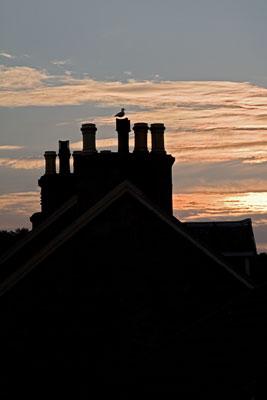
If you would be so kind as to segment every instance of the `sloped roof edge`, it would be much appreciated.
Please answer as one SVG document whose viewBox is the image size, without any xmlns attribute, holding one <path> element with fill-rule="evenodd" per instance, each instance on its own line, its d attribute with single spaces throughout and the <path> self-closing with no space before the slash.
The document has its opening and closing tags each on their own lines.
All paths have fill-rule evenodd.
<svg viewBox="0 0 267 400">
<path fill-rule="evenodd" d="M 137 200 L 173 229 L 192 243 L 198 248 L 215 261 L 249 289 L 253 289 L 254 287 L 249 281 L 234 271 L 214 253 L 195 238 L 190 235 L 183 227 L 181 222 L 174 217 L 171 217 L 167 215 L 144 196 L 141 190 L 140 190 L 128 180 L 125 180 L 119 185 L 105 196 L 68 226 L 39 251 L 3 282 L 0 285 L 0 295 L 2 295 L 26 275 L 36 266 L 67 240 L 69 239 L 82 229 L 89 222 L 94 219 L 125 193 L 129 193 Z M 49 218 L 45 221 L 47 225 L 57 218 L 56 213 L 52 215 L 49 222 Z M 73 197 L 72 202 L 76 200 Z M 40 225 L 40 230 L 43 228 Z"/>
<path fill-rule="evenodd" d="M 26 244 L 48 227 L 51 223 L 55 221 L 61 216 L 68 210 L 77 203 L 77 197 L 78 196 L 74 195 L 65 202 L 55 211 L 49 216 L 42 221 L 35 229 L 31 231 L 23 238 L 19 241 L 0 257 L 0 265 L 4 263 L 8 258 L 12 256 Z"/>
</svg>

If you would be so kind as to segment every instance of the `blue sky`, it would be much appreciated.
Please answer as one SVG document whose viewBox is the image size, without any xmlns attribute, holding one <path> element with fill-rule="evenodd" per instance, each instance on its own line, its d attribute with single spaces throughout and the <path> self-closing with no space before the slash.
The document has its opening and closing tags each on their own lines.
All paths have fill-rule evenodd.
<svg viewBox="0 0 267 400">
<path fill-rule="evenodd" d="M 92 0 L 88 1 L 50 0 L 43 2 L 39 0 L 2 0 L 1 5 L 0 27 L 1 39 L 1 48 L 17 56 L 17 65 L 33 65 L 41 68 L 45 67 L 56 73 L 58 68 L 50 66 L 53 60 L 69 60 L 72 68 L 78 73 L 86 73 L 97 79 L 106 79 L 122 80 L 124 71 L 131 71 L 139 79 L 151 79 L 155 73 L 168 80 L 227 80 L 256 82 L 266 85 L 266 53 L 264 49 L 266 41 L 266 29 L 267 5 L 265 0 L 256 0 L 252 2 L 248 0 L 167 0 L 163 2 L 158 0 L 137 0 L 133 2 L 126 0 Z M 30 56 L 28 60 L 23 59 L 25 55 Z"/>
<path fill-rule="evenodd" d="M 17 226 L 29 226 L 29 215 L 39 208 L 37 180 L 43 172 L 42 154 L 47 150 L 56 150 L 58 140 L 70 139 L 73 150 L 80 147 L 80 124 L 86 121 L 98 123 L 98 146 L 116 148 L 113 115 L 124 105 L 131 122 L 164 122 L 166 126 L 166 148 L 177 158 L 173 171 L 176 215 L 182 219 L 237 219 L 252 217 L 258 244 L 266 250 L 267 192 L 267 53 L 267 0 L 167 0 L 163 1 L 153 0 L 104 0 L 77 1 L 61 0 L 2 0 L 0 8 L 0 215 L 2 228 L 12 229 Z"/>
</svg>

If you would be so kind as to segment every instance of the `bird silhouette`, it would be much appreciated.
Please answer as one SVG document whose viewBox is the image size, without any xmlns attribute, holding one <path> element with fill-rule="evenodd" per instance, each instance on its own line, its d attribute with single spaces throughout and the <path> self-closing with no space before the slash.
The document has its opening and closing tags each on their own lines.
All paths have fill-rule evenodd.
<svg viewBox="0 0 267 400">
<path fill-rule="evenodd" d="M 123 109 L 122 107 L 121 111 L 116 114 L 115 117 L 120 117 L 120 118 L 124 116 L 125 114 L 124 110 L 125 111 L 124 107 Z"/>
</svg>

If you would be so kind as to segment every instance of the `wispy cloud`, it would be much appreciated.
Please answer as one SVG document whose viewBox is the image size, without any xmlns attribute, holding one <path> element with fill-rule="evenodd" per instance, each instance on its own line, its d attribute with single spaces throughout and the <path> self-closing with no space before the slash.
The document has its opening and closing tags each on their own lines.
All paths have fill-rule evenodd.
<svg viewBox="0 0 267 400">
<path fill-rule="evenodd" d="M 71 64 L 71 60 L 67 59 L 68 60 L 54 60 L 51 62 L 53 65 L 62 66 Z"/>
<path fill-rule="evenodd" d="M 12 158 L 0 158 L 0 167 L 12 168 L 17 169 L 26 169 L 24 170 L 40 169 L 44 167 L 44 162 L 43 158 L 39 157 L 31 157 L 29 158 L 16 158 L 18 159 Z"/>
<path fill-rule="evenodd" d="M 36 208 L 37 202 L 40 201 L 40 192 L 38 191 L 32 191 L 30 192 L 26 192 L 12 193 L 4 194 L 0 195 L 0 210 L 3 211 L 5 210 L 14 211 L 18 213 L 22 213 L 27 214 L 32 211 L 33 213 Z"/>
<path fill-rule="evenodd" d="M 14 59 L 15 57 L 15 56 L 5 52 L 0 52 L 0 56 L 10 59 Z"/>
<path fill-rule="evenodd" d="M 35 89 L 43 85 L 43 81 L 51 78 L 44 69 L 40 70 L 34 68 L 21 66 L 8 67 L 4 65 L 0 65 L 0 96 L 2 100 L 0 102 L 0 106 L 4 106 L 4 98 L 6 94 L 7 96 L 18 95 L 19 96 L 24 94 L 29 93 Z M 16 106 L 16 102 L 14 102 L 13 106 Z M 12 106 L 12 104 L 9 105 Z"/>
<path fill-rule="evenodd" d="M 265 163 L 253 164 L 243 163 L 243 160 L 238 159 L 221 162 L 216 161 L 210 162 L 205 162 L 199 163 L 197 159 L 192 162 L 185 161 L 176 163 L 173 168 L 173 189 L 174 193 L 205 193 L 209 194 L 218 193 L 224 194 L 228 193 L 263 192 L 267 191 L 266 165 Z"/>
<path fill-rule="evenodd" d="M 198 193 L 182 193 L 173 195 L 173 206 L 176 214 L 179 218 L 188 220 L 207 220 L 230 217 L 229 218 L 237 217 L 239 218 L 245 215 L 267 215 L 267 192 L 263 192 L 225 193 L 214 193 L 200 192 Z"/>
<path fill-rule="evenodd" d="M 0 151 L 3 150 L 16 150 L 21 149 L 25 146 L 10 145 L 0 145 Z"/>
<path fill-rule="evenodd" d="M 169 151 L 176 157 L 176 161 L 181 162 L 193 161 L 206 162 L 221 162 L 231 160 L 242 159 L 244 163 L 255 164 L 267 162 L 267 148 L 266 131 L 259 128 L 256 133 L 251 133 L 249 129 L 241 132 L 235 129 L 229 129 L 225 128 L 225 130 L 217 131 L 200 131 L 188 133 L 183 132 L 179 133 L 170 133 L 166 138 L 166 144 Z"/>
<path fill-rule="evenodd" d="M 238 126 L 247 128 L 252 125 L 255 118 L 251 121 L 246 116 L 245 110 L 250 110 L 254 116 L 261 120 L 266 119 L 265 109 L 260 107 L 266 106 L 267 90 L 247 83 L 229 82 L 208 82 L 153 81 L 115 82 L 97 81 L 88 77 L 78 79 L 64 76 L 58 77 L 58 82 L 53 85 L 43 85 L 42 91 L 46 94 L 45 99 L 39 91 L 29 91 L 21 92 L 16 102 L 12 101 L 13 106 L 41 105 L 54 106 L 60 98 L 63 105 L 74 105 L 92 102 L 116 106 L 123 104 L 147 109 L 143 112 L 147 115 L 147 110 L 153 111 L 156 107 L 165 110 L 164 117 L 169 110 L 168 122 L 179 122 L 178 127 L 182 124 L 184 129 L 188 126 L 186 117 L 188 110 L 191 110 L 195 128 L 200 121 L 203 129 L 202 117 L 207 123 L 207 128 L 213 127 L 209 119 L 210 115 L 214 116 L 214 109 L 216 113 L 216 120 L 223 120 L 227 117 L 227 126 L 236 127 L 235 118 L 239 122 Z M 17 77 L 18 89 L 22 88 L 20 71 L 27 67 L 6 67 L 1 71 L 1 75 L 9 73 Z M 30 72 L 38 76 L 42 72 L 40 82 L 45 79 L 55 78 L 44 70 L 30 68 Z M 6 99 L 1 96 L 1 106 L 9 106 L 9 92 Z M 112 120 L 105 118 L 102 122 L 110 124 Z M 66 93 L 71 93 L 70 98 L 66 98 Z M 206 111 L 205 115 L 200 113 L 200 111 Z M 35 99 L 31 96 L 35 94 Z M 256 127 L 260 126 L 257 122 Z"/>
<path fill-rule="evenodd" d="M 223 161 L 239 158 L 250 164 L 267 162 L 266 134 L 267 130 L 267 89 L 253 85 L 247 82 L 207 81 L 203 82 L 157 81 L 140 81 L 130 80 L 125 83 L 117 81 L 98 81 L 88 77 L 76 78 L 70 75 L 52 76 L 47 71 L 26 67 L 8 67 L 0 66 L 0 106 L 5 107 L 28 106 L 52 106 L 75 105 L 90 103 L 95 107 L 118 106 L 124 105 L 132 122 L 164 122 L 167 127 L 166 142 L 167 149 L 174 154 L 178 162 L 197 160 L 201 162 Z M 101 125 L 114 125 L 114 119 L 112 115 L 92 119 L 91 121 Z M 133 107 L 138 110 L 128 112 Z"/>
<path fill-rule="evenodd" d="M 0 209 L 1 229 L 14 229 L 23 226 L 30 228 L 31 224 L 29 218 L 33 213 L 40 210 L 40 191 L 31 191 L 29 192 L 24 192 L 12 193 L 4 194 L 0 195 Z"/>
</svg>

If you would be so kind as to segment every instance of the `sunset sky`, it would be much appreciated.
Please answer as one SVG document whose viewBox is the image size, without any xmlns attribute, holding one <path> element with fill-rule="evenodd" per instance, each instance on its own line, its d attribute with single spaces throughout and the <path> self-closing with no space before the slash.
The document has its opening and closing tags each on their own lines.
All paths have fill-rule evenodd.
<svg viewBox="0 0 267 400">
<path fill-rule="evenodd" d="M 23 226 L 30 227 L 29 216 L 40 209 L 40 197 L 37 181 L 44 171 L 43 153 L 47 150 L 57 150 L 59 140 L 70 140 L 72 150 L 81 149 L 81 123 L 92 122 L 97 124 L 97 147 L 116 150 L 115 113 L 124 107 L 131 122 L 163 122 L 166 127 L 166 150 L 177 158 L 173 170 L 174 214 L 183 221 L 237 220 L 252 218 L 258 251 L 267 251 L 267 8 L 266 0 L 79 0 L 2 0 L 0 7 L 0 229 L 12 229 Z"/>
</svg>

